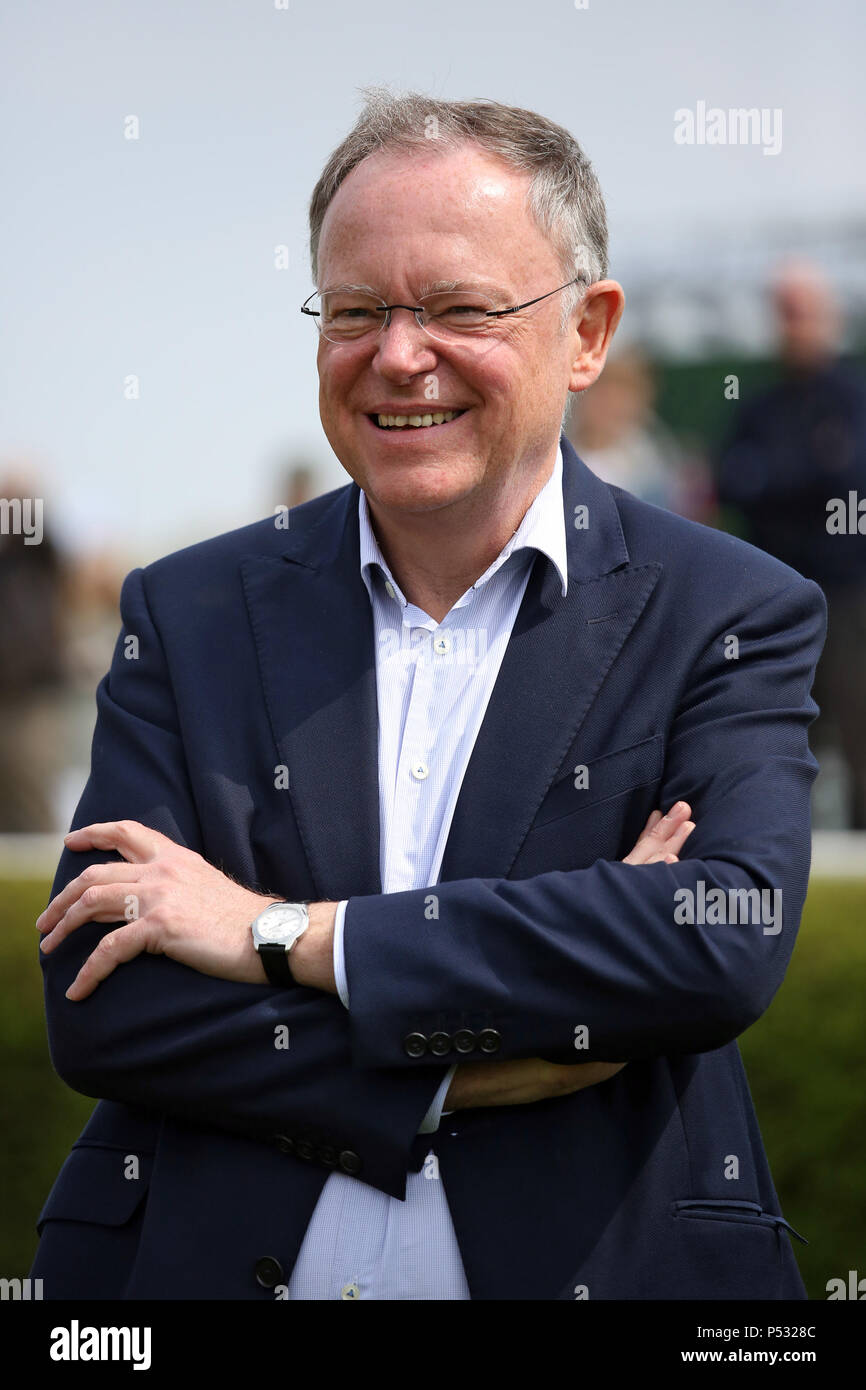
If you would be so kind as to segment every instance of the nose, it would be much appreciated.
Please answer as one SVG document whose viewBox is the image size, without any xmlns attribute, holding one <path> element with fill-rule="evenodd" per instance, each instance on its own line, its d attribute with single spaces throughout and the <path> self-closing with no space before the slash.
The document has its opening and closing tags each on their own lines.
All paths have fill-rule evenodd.
<svg viewBox="0 0 866 1390">
<path fill-rule="evenodd" d="M 437 359 L 433 341 L 425 330 L 421 328 L 412 310 L 398 306 L 390 311 L 388 318 L 376 338 L 375 365 L 384 376 L 395 374 L 403 377 L 431 369 Z"/>
</svg>

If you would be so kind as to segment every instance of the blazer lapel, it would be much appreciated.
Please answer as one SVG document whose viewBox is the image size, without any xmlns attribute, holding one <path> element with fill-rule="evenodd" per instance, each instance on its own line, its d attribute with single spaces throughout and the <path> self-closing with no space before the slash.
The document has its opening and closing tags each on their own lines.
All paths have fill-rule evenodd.
<svg viewBox="0 0 866 1390">
<path fill-rule="evenodd" d="M 261 678 L 276 751 L 275 762 L 288 767 L 287 815 L 296 819 L 314 883 L 321 898 L 336 900 L 353 895 L 372 895 L 381 892 L 379 854 L 378 726 L 373 623 L 369 599 L 359 568 L 358 487 L 354 484 L 340 490 L 315 525 L 304 526 L 302 518 L 289 533 L 289 546 L 281 556 L 249 556 L 242 565 L 244 587 L 257 647 Z"/>
<path fill-rule="evenodd" d="M 536 813 L 605 678 L 655 587 L 662 566 L 653 564 L 631 569 L 613 492 L 581 462 L 568 441 L 562 437 L 563 489 L 568 551 L 568 593 L 563 599 L 559 576 L 547 557 L 538 554 L 463 781 L 440 870 L 440 882 L 473 876 L 506 877 Z M 578 530 L 575 519 L 587 523 Z"/>
</svg>

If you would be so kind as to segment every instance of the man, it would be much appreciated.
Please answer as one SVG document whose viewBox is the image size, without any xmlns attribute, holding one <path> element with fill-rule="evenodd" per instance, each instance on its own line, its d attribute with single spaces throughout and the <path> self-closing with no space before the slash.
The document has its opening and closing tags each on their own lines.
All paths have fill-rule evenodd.
<svg viewBox="0 0 866 1390">
<path fill-rule="evenodd" d="M 862 713 L 866 689 L 866 548 L 862 534 L 866 524 L 857 510 L 851 525 L 851 496 L 856 510 L 866 496 L 866 387 L 861 370 L 839 356 L 842 322 L 836 297 L 824 274 L 807 262 L 789 262 L 780 267 L 772 285 L 772 301 L 778 328 L 781 371 L 778 382 L 744 402 L 719 468 L 719 500 L 741 516 L 746 538 L 820 584 L 828 604 L 829 629 L 814 688 L 822 715 L 816 731 L 820 743 L 829 725 L 848 766 L 846 819 L 852 829 L 866 830 L 866 733 Z"/>
<path fill-rule="evenodd" d="M 93 766 L 41 926 L 52 1060 L 67 1084 L 102 1099 L 43 1208 L 36 1266 L 48 1297 L 508 1299 L 804 1297 L 734 1039 L 768 1007 L 792 950 L 809 872 L 810 684 L 825 625 L 818 588 L 758 551 L 612 490 L 588 471 L 559 432 L 567 398 L 596 380 L 624 305 L 621 287 L 607 278 L 605 213 L 593 172 L 569 133 L 534 114 L 497 105 L 373 96 L 357 127 L 329 161 L 310 204 L 322 427 L 354 483 L 293 510 L 288 530 L 264 520 L 128 575 L 121 600 L 123 632 L 98 700 Z M 721 922 L 704 904 L 750 894 L 780 910 Z"/>
</svg>

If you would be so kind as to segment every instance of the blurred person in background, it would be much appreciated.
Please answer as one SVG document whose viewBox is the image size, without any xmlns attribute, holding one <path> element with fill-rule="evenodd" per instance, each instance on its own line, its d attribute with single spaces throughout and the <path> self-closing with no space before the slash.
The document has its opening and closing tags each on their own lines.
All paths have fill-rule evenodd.
<svg viewBox="0 0 866 1390">
<path fill-rule="evenodd" d="M 275 512 L 280 511 L 288 512 L 321 494 L 322 490 L 319 481 L 317 468 L 302 455 L 290 455 L 281 459 L 275 468 L 272 481 L 268 488 L 265 506 Z M 272 494 L 278 500 L 271 505 Z M 287 518 L 283 519 L 282 525 L 287 525 Z"/>
<path fill-rule="evenodd" d="M 56 787 L 57 822 L 60 826 L 70 820 L 88 774 L 94 723 L 93 688 L 110 661 L 116 640 L 116 614 L 125 567 L 125 557 L 104 548 L 91 546 L 67 557 L 68 581 L 65 591 L 64 622 L 67 678 L 64 694 L 64 737 Z"/>
<path fill-rule="evenodd" d="M 284 486 L 283 491 L 287 494 L 289 510 L 318 496 L 321 490 L 317 483 L 314 468 L 303 463 L 294 463 L 287 468 L 284 475 Z"/>
<path fill-rule="evenodd" d="M 0 480 L 0 497 L 4 502 L 0 532 L 0 833 L 49 832 L 58 828 L 54 795 L 62 753 L 63 690 L 67 673 L 65 635 L 63 621 L 66 566 L 57 545 L 45 525 L 41 487 L 27 469 L 9 470 Z"/>
<path fill-rule="evenodd" d="M 583 461 L 605 482 L 624 489 L 645 501 L 702 521 L 710 510 L 712 491 L 707 469 L 685 452 L 674 435 L 654 412 L 657 387 L 652 364 L 643 351 L 634 345 L 611 354 L 604 374 L 574 404 L 567 433 Z"/>
<path fill-rule="evenodd" d="M 821 709 L 816 738 L 826 742 L 833 731 L 848 768 L 848 820 L 852 829 L 866 829 L 866 732 L 862 714 L 866 693 L 866 538 L 860 533 L 837 534 L 829 525 L 831 500 L 866 496 L 866 387 L 861 371 L 840 356 L 841 316 L 837 300 L 823 272 L 807 262 L 789 262 L 780 268 L 770 288 L 779 341 L 780 378 L 773 386 L 744 401 L 718 471 L 719 502 L 736 513 L 746 539 L 820 584 L 828 600 L 829 628 L 825 650 L 818 667 L 814 693 Z"/>
</svg>

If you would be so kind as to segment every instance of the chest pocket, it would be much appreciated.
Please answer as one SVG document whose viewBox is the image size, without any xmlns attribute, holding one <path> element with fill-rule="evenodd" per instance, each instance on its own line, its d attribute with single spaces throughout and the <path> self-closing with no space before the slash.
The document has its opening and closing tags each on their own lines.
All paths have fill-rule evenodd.
<svg viewBox="0 0 866 1390">
<path fill-rule="evenodd" d="M 648 817 L 658 803 L 658 791 L 664 763 L 663 739 L 658 735 L 586 763 L 586 774 L 575 781 L 577 760 L 570 760 L 569 770 L 551 786 L 526 837 L 510 873 L 522 878 L 552 870 L 576 870 L 588 868 L 599 859 L 618 860 L 632 848 Z"/>
<path fill-rule="evenodd" d="M 584 765 L 574 762 L 566 774 L 555 782 L 548 792 L 531 827 L 533 831 L 608 800 L 660 780 L 663 764 L 663 740 L 659 735 L 613 752 Z M 585 767 L 579 776 L 574 769 Z"/>
</svg>

